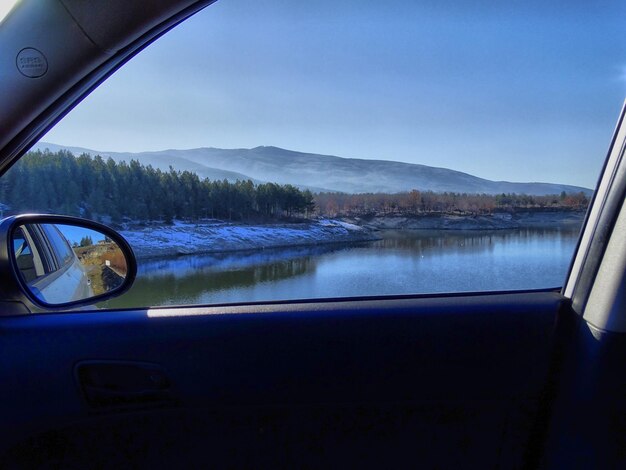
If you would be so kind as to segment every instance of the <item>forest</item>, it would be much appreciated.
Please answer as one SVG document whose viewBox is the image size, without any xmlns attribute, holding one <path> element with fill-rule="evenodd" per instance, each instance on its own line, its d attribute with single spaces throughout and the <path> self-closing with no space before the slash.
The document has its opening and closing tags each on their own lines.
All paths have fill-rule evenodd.
<svg viewBox="0 0 626 470">
<path fill-rule="evenodd" d="M 313 196 L 310 191 L 303 191 L 291 185 L 268 183 L 255 185 L 252 181 L 210 181 L 188 171 L 176 171 L 172 168 L 166 171 L 143 165 L 134 159 L 129 163 L 83 154 L 75 158 L 70 152 L 62 150 L 57 152 L 41 151 L 30 152 L 18 161 L 0 180 L 0 200 L 12 213 L 25 212 L 51 212 L 100 220 L 109 218 L 116 223 L 124 219 L 162 221 L 169 223 L 174 219 L 196 220 L 202 218 L 213 218 L 239 221 L 301 216 L 308 216 L 314 208 Z"/>
<path fill-rule="evenodd" d="M 113 222 L 121 222 L 126 218 L 134 220 L 171 222 L 175 219 L 192 220 L 211 218 L 235 221 L 270 221 L 285 218 L 320 216 L 332 217 L 400 214 L 413 215 L 440 213 L 457 213 L 470 215 L 489 214 L 495 211 L 538 210 L 584 210 L 590 202 L 583 192 L 543 196 L 511 194 L 488 195 L 483 194 L 438 193 L 415 190 L 393 194 L 374 193 L 368 194 L 350 194 L 334 192 L 312 193 L 289 184 L 283 185 L 272 183 L 254 184 L 251 180 L 233 182 L 202 179 L 195 173 L 170 169 L 166 171 L 143 165 L 134 159 L 127 163 L 85 154 L 75 157 L 68 151 L 61 150 L 57 152 L 41 151 L 29 152 L 0 179 L 0 212 L 13 213 L 36 212 L 51 212 Z"/>
</svg>

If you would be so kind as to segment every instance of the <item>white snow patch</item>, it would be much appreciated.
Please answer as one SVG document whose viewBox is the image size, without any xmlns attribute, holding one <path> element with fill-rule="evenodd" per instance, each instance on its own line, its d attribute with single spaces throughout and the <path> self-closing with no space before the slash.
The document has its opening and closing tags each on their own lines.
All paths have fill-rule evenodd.
<svg viewBox="0 0 626 470">
<path fill-rule="evenodd" d="M 216 252 L 267 248 L 287 246 L 310 245 L 322 243 L 360 241 L 373 239 L 366 230 L 352 224 L 334 220 L 325 219 L 317 222 L 294 224 L 270 225 L 236 225 L 224 223 L 209 223 L 193 224 L 176 220 L 171 226 L 144 227 L 140 229 L 126 230 L 122 233 L 139 257 L 162 256 L 203 252 Z"/>
</svg>

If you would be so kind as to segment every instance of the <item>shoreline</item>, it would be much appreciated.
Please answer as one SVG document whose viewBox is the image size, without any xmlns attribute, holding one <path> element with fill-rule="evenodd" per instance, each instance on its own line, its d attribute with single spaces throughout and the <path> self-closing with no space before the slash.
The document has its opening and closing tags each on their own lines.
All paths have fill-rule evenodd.
<svg viewBox="0 0 626 470">
<path fill-rule="evenodd" d="M 527 228 L 563 228 L 581 226 L 586 212 L 580 211 L 535 211 L 535 212 L 501 213 L 490 215 L 474 216 L 443 214 L 417 216 L 393 215 L 362 218 L 322 219 L 299 223 L 283 223 L 255 225 L 229 223 L 215 220 L 201 223 L 188 223 L 176 221 L 171 225 L 136 225 L 120 231 L 132 247 L 137 259 L 150 259 L 202 254 L 212 254 L 337 244 L 348 244 L 381 240 L 379 232 L 390 230 L 400 231 L 405 230 L 479 231 L 512 230 Z"/>
<path fill-rule="evenodd" d="M 258 251 L 269 249 L 336 244 L 344 244 L 374 241 L 381 239 L 373 231 L 339 220 L 322 219 L 318 221 L 294 224 L 250 225 L 225 223 L 221 221 L 203 224 L 194 224 L 177 221 L 171 226 L 160 225 L 119 231 L 132 247 L 137 259 L 143 259 L 201 254 L 211 254 L 231 252 Z"/>
<path fill-rule="evenodd" d="M 513 213 L 503 212 L 486 215 L 429 214 L 420 216 L 410 215 L 399 215 L 381 216 L 359 219 L 345 219 L 370 230 L 503 230 L 527 228 L 542 228 L 571 227 L 582 225 L 586 212 L 582 211 L 527 211 Z"/>
</svg>

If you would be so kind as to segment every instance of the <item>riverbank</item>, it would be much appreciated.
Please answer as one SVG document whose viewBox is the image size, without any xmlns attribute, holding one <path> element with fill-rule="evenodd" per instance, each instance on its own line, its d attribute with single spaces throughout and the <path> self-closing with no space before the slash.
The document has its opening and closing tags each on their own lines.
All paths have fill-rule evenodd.
<svg viewBox="0 0 626 470">
<path fill-rule="evenodd" d="M 176 221 L 171 225 L 158 224 L 130 225 L 120 231 L 132 247 L 139 259 L 196 254 L 203 254 L 304 246 L 311 246 L 336 243 L 341 244 L 379 240 L 378 232 L 382 230 L 511 230 L 523 228 L 535 228 L 578 227 L 582 224 L 585 212 L 575 211 L 536 211 L 474 216 L 444 214 L 416 216 L 391 215 L 364 218 L 322 219 L 298 223 L 266 224 L 251 225 L 230 223 L 217 220 L 205 221 L 201 223 L 188 223 Z"/>
<path fill-rule="evenodd" d="M 530 211 L 510 213 L 505 212 L 488 215 L 475 215 L 431 214 L 420 216 L 410 216 L 396 215 L 349 219 L 350 222 L 369 230 L 375 231 L 380 230 L 499 230 L 527 228 L 540 228 L 573 227 L 582 225 L 585 215 L 585 211 Z"/>
<path fill-rule="evenodd" d="M 211 253 L 313 245 L 333 243 L 349 243 L 378 240 L 378 237 L 370 230 L 357 225 L 337 220 L 323 219 L 316 221 L 288 224 L 246 225 L 228 223 L 221 221 L 214 221 L 194 224 L 175 221 L 173 225 L 150 225 L 142 227 L 131 227 L 120 231 L 130 244 L 138 258 L 151 258 L 206 253 Z"/>
</svg>

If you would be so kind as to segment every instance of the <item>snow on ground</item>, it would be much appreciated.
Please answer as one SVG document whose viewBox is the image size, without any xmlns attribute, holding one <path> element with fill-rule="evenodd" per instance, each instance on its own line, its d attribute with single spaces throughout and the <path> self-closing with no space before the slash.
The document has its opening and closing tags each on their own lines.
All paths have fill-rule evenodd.
<svg viewBox="0 0 626 470">
<path fill-rule="evenodd" d="M 320 225 L 322 223 L 326 226 L 337 226 L 342 227 L 350 231 L 362 231 L 366 230 L 363 227 L 350 223 L 342 221 L 336 220 L 332 220 L 324 219 L 320 221 Z"/>
<path fill-rule="evenodd" d="M 210 253 L 292 246 L 313 245 L 324 243 L 353 242 L 377 239 L 366 230 L 356 225 L 334 220 L 325 219 L 317 222 L 294 224 L 256 225 L 235 225 L 222 222 L 197 224 L 176 221 L 170 226 L 165 225 L 125 230 L 121 232 L 130 244 L 138 258 L 142 258 L 199 253 Z"/>
</svg>

